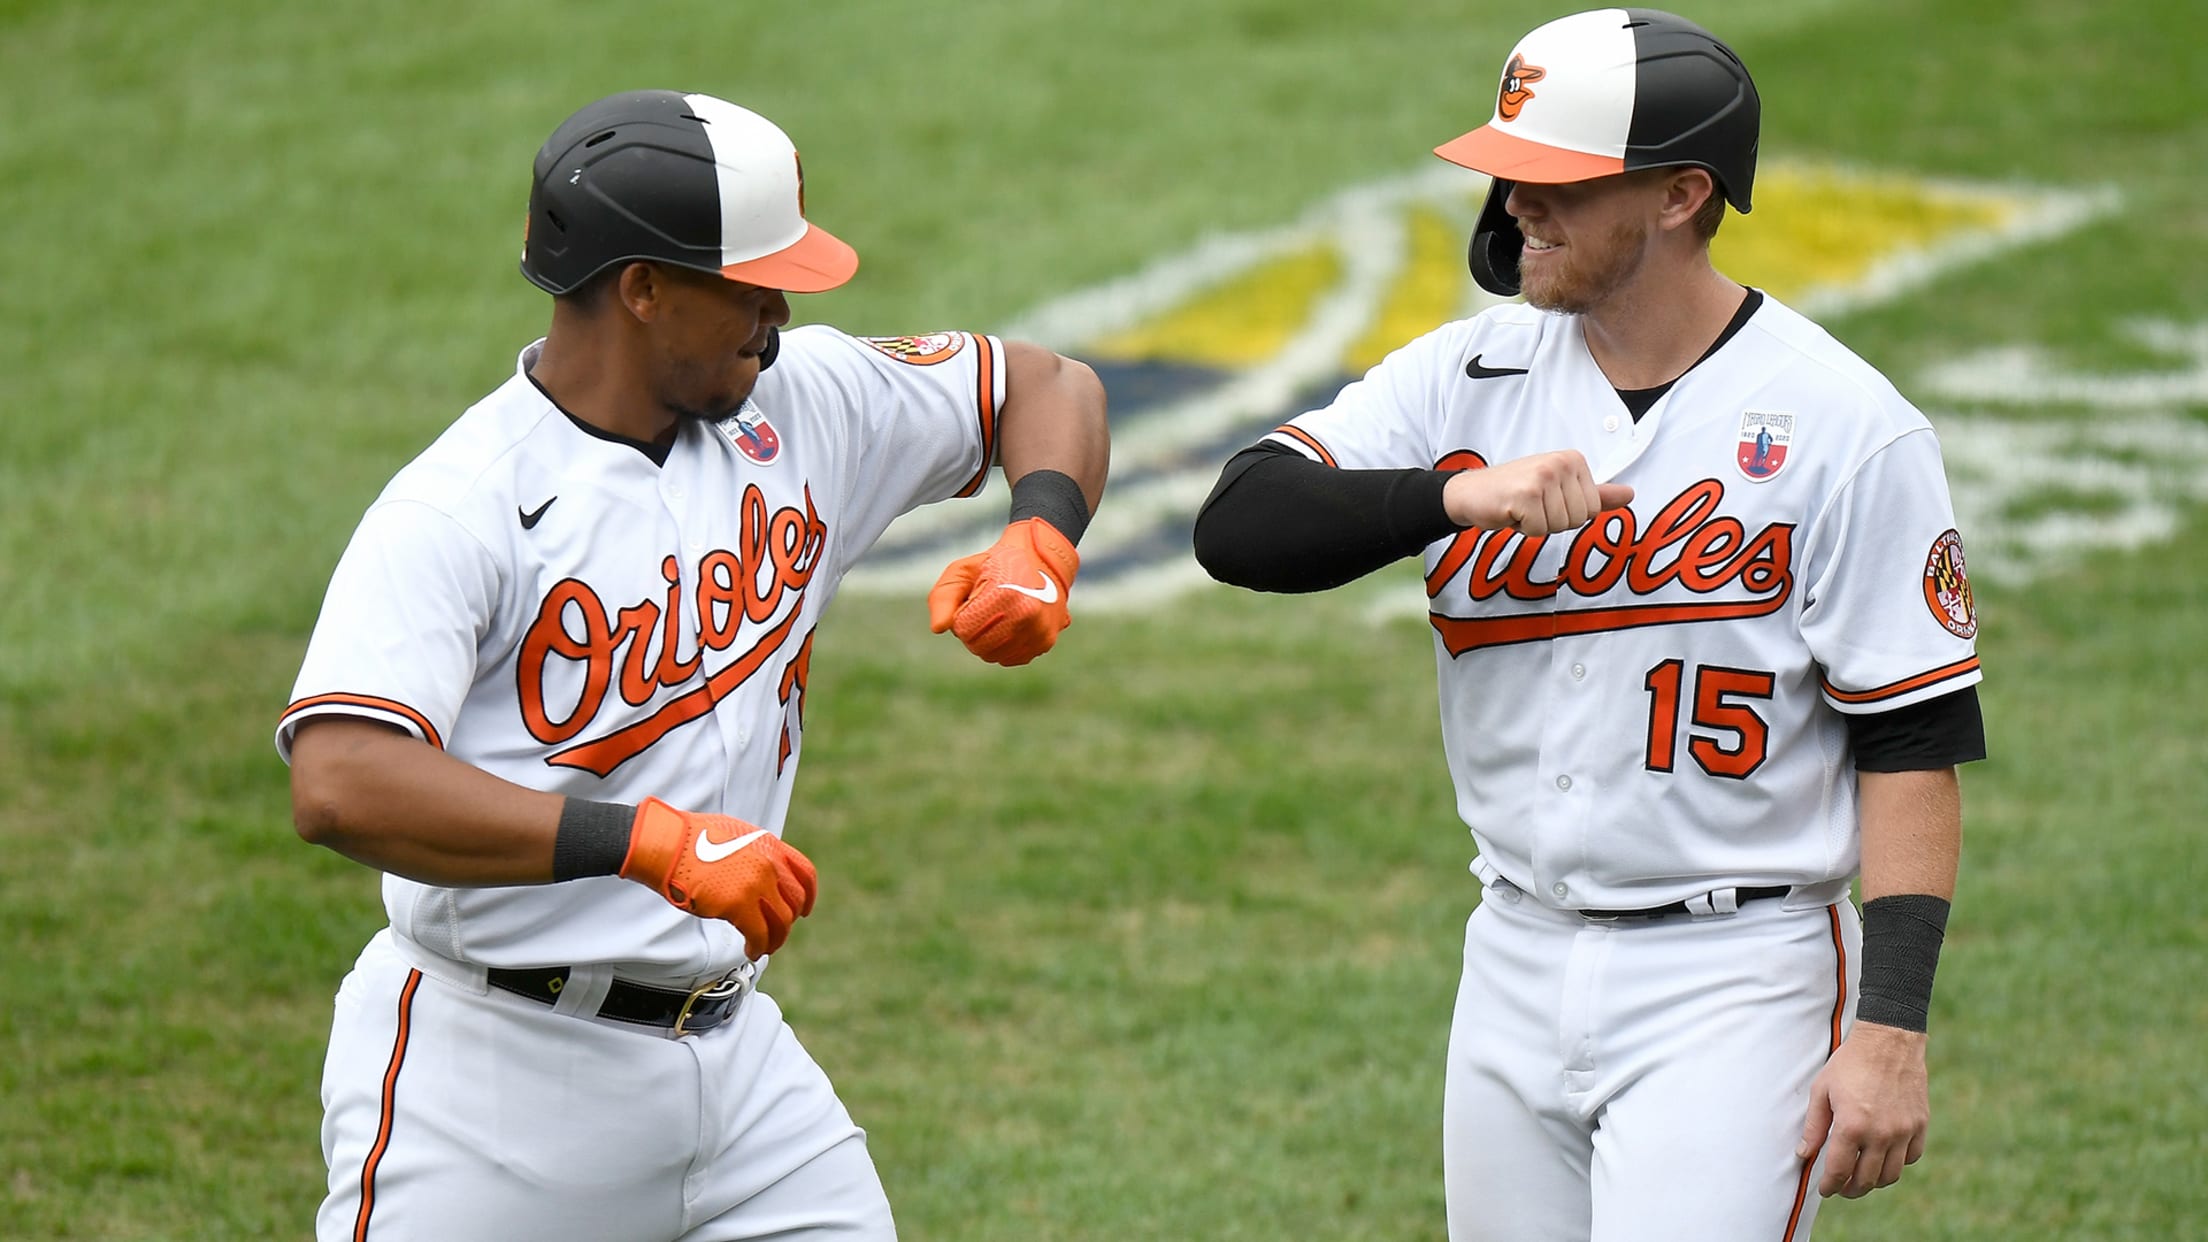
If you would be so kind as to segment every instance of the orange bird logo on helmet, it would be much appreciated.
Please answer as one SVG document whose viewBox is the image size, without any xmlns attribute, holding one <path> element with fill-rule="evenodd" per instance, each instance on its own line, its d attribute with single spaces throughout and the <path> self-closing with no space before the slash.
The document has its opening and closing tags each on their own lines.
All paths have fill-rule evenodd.
<svg viewBox="0 0 2208 1242">
<path fill-rule="evenodd" d="M 1501 84 L 1497 108 L 1499 117 L 1504 121 L 1515 120 L 1526 102 L 1535 96 L 1528 84 L 1545 78 L 1545 69 L 1524 63 L 1522 54 L 1514 53 L 1506 66 Z"/>
</svg>

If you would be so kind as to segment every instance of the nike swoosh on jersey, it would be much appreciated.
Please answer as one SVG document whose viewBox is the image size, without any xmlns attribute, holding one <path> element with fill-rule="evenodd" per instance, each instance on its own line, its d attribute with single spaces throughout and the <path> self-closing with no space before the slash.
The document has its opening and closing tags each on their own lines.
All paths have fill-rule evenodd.
<svg viewBox="0 0 2208 1242">
<path fill-rule="evenodd" d="M 544 514 L 557 499 L 557 495 L 548 499 L 533 512 L 522 511 L 517 504 L 517 514 L 522 528 L 526 530 L 533 529 Z"/>
<path fill-rule="evenodd" d="M 757 829 L 726 842 L 711 842 L 703 832 L 696 838 L 695 853 L 699 860 L 706 863 L 718 862 L 736 852 L 760 837 L 771 835 L 767 829 Z"/>
<path fill-rule="evenodd" d="M 1047 574 L 1039 572 L 1041 585 L 1037 587 L 1029 587 L 1012 583 L 1004 583 L 998 584 L 1004 589 L 1028 596 L 1045 604 L 1055 603 L 1059 597 L 1057 585 Z"/>
<path fill-rule="evenodd" d="M 1478 379 L 1502 377 L 1528 374 L 1531 368 L 1499 368 L 1484 366 L 1480 355 L 1476 355 L 1466 364 L 1465 373 L 1468 378 Z"/>
</svg>

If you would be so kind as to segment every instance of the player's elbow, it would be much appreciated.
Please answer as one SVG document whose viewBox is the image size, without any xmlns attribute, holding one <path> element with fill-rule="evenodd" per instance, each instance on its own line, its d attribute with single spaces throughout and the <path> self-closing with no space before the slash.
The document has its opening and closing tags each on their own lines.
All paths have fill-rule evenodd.
<svg viewBox="0 0 2208 1242">
<path fill-rule="evenodd" d="M 340 788 L 322 767 L 303 765 L 295 761 L 291 778 L 292 816 L 294 829 L 300 839 L 311 844 L 335 849 L 345 837 L 348 818 Z"/>
<path fill-rule="evenodd" d="M 1217 582 L 1253 590 L 1273 592 L 1300 590 L 1289 568 L 1294 558 L 1285 556 L 1258 495 L 1247 488 L 1236 488 L 1245 473 L 1262 455 L 1246 454 L 1230 461 L 1210 496 L 1199 510 L 1192 531 L 1194 556 L 1200 567 Z"/>
<path fill-rule="evenodd" d="M 343 852 L 360 818 L 359 809 L 363 800 L 363 783 L 352 762 L 352 748 L 344 744 L 353 721 L 308 721 L 300 726 L 292 744 L 290 785 L 294 831 L 305 842 Z"/>
<path fill-rule="evenodd" d="M 1224 534 L 1225 522 L 1213 520 L 1213 509 L 1208 505 L 1198 513 L 1193 530 L 1193 550 L 1196 561 L 1214 580 L 1233 585 L 1242 585 L 1242 568 L 1234 542 Z"/>
</svg>

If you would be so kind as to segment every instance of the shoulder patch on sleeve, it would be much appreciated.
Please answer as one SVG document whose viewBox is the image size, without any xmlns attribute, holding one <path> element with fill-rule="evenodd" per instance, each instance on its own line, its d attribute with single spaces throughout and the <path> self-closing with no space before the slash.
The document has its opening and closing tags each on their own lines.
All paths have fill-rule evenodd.
<svg viewBox="0 0 2208 1242">
<path fill-rule="evenodd" d="M 1924 597 L 1935 620 L 1951 633 L 1966 640 L 1975 636 L 1977 628 L 1973 591 L 1967 579 L 1961 539 L 1957 530 L 1950 528 L 1935 540 L 1929 551 L 1923 577 Z"/>
<path fill-rule="evenodd" d="M 961 332 L 939 332 L 919 335 L 856 338 L 864 343 L 896 360 L 915 365 L 932 365 L 957 355 L 964 346 L 967 336 Z"/>
</svg>

